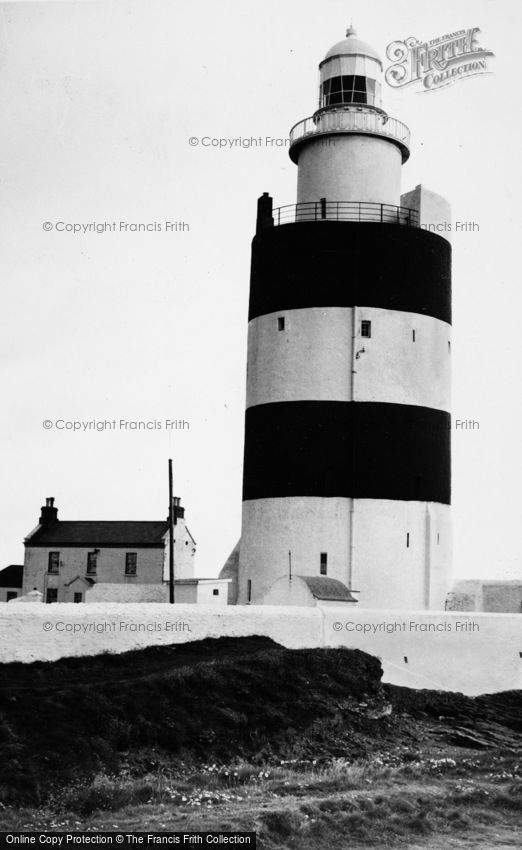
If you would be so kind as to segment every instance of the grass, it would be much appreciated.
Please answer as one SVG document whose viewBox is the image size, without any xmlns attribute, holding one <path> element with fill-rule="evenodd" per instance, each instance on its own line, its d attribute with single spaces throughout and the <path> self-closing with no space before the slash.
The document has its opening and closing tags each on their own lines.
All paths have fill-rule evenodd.
<svg viewBox="0 0 522 850">
<path fill-rule="evenodd" d="M 367 760 L 334 759 L 327 763 L 276 763 L 260 766 L 241 761 L 230 765 L 205 764 L 196 769 L 186 768 L 170 775 L 162 771 L 140 777 L 99 774 L 92 780 L 55 793 L 42 808 L 5 808 L 0 813 L 0 829 L 90 830 L 214 830 L 237 829 L 257 831 L 259 846 L 268 850 L 329 850 L 333 848 L 435 846 L 432 841 L 451 840 L 446 846 L 472 846 L 491 850 L 496 847 L 521 846 L 522 767 L 514 754 L 469 756 L 463 762 L 457 758 L 438 759 L 418 752 L 415 762 L 402 761 L 398 750 L 387 765 L 386 757 Z M 477 840 L 473 846 L 465 843 L 474 836 Z M 480 836 L 487 836 L 485 845 L 478 843 Z"/>
</svg>

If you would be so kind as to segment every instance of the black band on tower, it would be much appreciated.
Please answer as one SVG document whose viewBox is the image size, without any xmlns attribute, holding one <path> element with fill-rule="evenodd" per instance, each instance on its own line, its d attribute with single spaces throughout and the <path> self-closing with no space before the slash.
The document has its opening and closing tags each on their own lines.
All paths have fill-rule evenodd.
<svg viewBox="0 0 522 850">
<path fill-rule="evenodd" d="M 249 319 L 272 312 L 309 307 L 341 307 L 364 306 L 418 313 L 451 323 L 451 246 L 443 237 L 420 228 L 370 222 L 311 221 L 263 228 L 253 239 L 250 296 Z"/>
<path fill-rule="evenodd" d="M 423 501 L 450 504 L 450 415 L 444 411 L 419 406 L 368 402 L 301 401 L 262 404 L 246 409 L 246 420 L 243 500 L 294 496 L 337 497 Z"/>
</svg>

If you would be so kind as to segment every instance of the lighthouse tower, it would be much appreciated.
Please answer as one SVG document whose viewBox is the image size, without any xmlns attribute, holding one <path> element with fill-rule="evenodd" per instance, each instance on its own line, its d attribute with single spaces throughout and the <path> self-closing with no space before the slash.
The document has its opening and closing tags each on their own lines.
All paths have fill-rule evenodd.
<svg viewBox="0 0 522 850">
<path fill-rule="evenodd" d="M 382 63 L 377 53 L 350 28 L 345 39 L 333 45 L 320 64 L 319 104 L 315 113 L 291 128 L 289 155 L 298 168 L 297 203 L 274 209 L 268 193 L 259 198 L 256 235 L 253 241 L 250 291 L 242 528 L 239 556 L 238 603 L 260 603 L 285 575 L 335 578 L 356 594 L 363 607 L 426 609 L 441 608 L 447 588 L 451 553 L 450 512 L 450 244 L 438 234 L 419 227 L 421 186 L 407 196 L 413 203 L 401 205 L 401 168 L 410 153 L 409 128 L 384 112 L 381 101 Z"/>
</svg>

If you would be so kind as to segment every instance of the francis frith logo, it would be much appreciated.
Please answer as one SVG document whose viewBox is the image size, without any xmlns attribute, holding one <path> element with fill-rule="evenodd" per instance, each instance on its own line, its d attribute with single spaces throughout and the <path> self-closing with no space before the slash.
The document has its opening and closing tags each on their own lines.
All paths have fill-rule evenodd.
<svg viewBox="0 0 522 850">
<path fill-rule="evenodd" d="M 388 67 L 385 73 L 386 82 L 392 87 L 397 88 L 417 83 L 423 92 L 436 90 L 462 79 L 490 72 L 487 61 L 495 55 L 489 50 L 480 46 L 478 40 L 479 28 L 475 27 L 448 34 L 428 41 L 422 41 L 410 36 L 403 41 L 394 41 L 387 46 L 386 55 L 393 64 Z"/>
</svg>

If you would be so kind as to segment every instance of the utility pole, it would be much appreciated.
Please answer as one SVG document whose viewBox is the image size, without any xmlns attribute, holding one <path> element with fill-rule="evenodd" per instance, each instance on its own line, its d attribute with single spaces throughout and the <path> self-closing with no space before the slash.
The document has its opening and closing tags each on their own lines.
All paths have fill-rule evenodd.
<svg viewBox="0 0 522 850">
<path fill-rule="evenodd" d="M 173 484 L 172 459 L 169 459 L 168 463 L 169 477 L 169 600 L 170 604 L 174 604 L 175 600 L 174 577 L 174 527 L 175 521 L 173 501 Z"/>
</svg>

